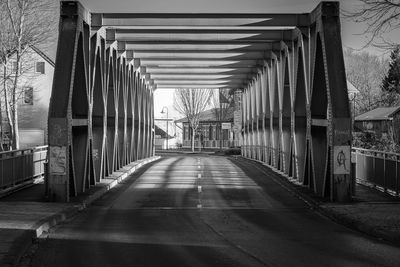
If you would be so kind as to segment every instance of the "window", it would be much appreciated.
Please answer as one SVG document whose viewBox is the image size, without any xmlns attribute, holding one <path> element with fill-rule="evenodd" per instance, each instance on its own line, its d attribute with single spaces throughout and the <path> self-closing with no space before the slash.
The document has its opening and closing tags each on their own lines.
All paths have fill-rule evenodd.
<svg viewBox="0 0 400 267">
<path fill-rule="evenodd" d="M 210 126 L 208 125 L 204 125 L 203 131 L 204 135 L 203 133 L 204 140 L 208 141 L 210 136 L 209 130 Z"/>
<path fill-rule="evenodd" d="M 17 71 L 17 63 L 18 62 L 15 61 L 11 62 L 12 66 L 12 73 L 16 73 Z"/>
<path fill-rule="evenodd" d="M 45 72 L 45 62 L 36 62 L 36 73 L 39 73 L 44 74 Z"/>
<path fill-rule="evenodd" d="M 33 105 L 33 88 L 31 87 L 27 87 L 25 88 L 24 89 L 24 103 L 26 104 Z"/>
<path fill-rule="evenodd" d="M 184 125 L 184 135 L 183 140 L 189 140 L 189 129 L 188 125 Z"/>
<path fill-rule="evenodd" d="M 15 61 L 11 61 L 10 60 L 8 69 L 10 74 L 15 74 L 17 70 L 17 62 Z"/>
</svg>

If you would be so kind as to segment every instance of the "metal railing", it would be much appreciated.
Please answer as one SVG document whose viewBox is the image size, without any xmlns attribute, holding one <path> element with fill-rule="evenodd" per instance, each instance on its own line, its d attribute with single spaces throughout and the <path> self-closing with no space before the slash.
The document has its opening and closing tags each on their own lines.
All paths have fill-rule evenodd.
<svg viewBox="0 0 400 267">
<path fill-rule="evenodd" d="M 204 140 L 203 142 L 204 148 L 220 148 L 221 142 L 221 140 Z M 236 147 L 240 145 L 239 140 L 232 140 L 234 141 L 227 140 L 223 140 L 222 143 L 222 148 Z M 190 147 L 191 145 L 191 140 L 183 140 L 183 147 Z M 199 142 L 197 139 L 195 142 L 195 147 L 197 147 L 199 146 Z"/>
<path fill-rule="evenodd" d="M 355 172 L 354 176 L 358 182 L 370 184 L 375 187 L 380 187 L 383 191 L 392 193 L 398 196 L 400 187 L 400 154 L 380 151 L 358 148 L 352 148 L 352 162 L 355 163 Z"/>
<path fill-rule="evenodd" d="M 47 146 L 38 147 L 27 149 L 17 150 L 2 152 L 0 152 L 0 189 L 5 189 L 14 186 L 18 184 L 44 175 L 45 171 L 44 163 L 47 161 Z"/>
</svg>

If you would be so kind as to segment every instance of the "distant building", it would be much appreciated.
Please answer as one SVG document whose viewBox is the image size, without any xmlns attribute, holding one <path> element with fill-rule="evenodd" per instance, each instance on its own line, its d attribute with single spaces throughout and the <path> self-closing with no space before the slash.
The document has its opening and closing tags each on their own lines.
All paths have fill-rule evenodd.
<svg viewBox="0 0 400 267">
<path fill-rule="evenodd" d="M 350 100 L 352 100 L 355 96 L 356 95 L 360 93 L 358 89 L 350 82 L 347 80 L 348 95 Z"/>
<path fill-rule="evenodd" d="M 167 147 L 167 133 L 162 129 L 159 126 L 155 125 L 155 149 L 157 150 L 162 149 L 166 149 Z M 174 137 L 170 135 L 168 135 L 168 147 L 171 148 L 176 148 L 176 141 Z"/>
<path fill-rule="evenodd" d="M 214 108 L 200 113 L 200 124 L 195 135 L 195 144 L 196 148 L 200 144 L 205 148 L 221 148 L 219 147 L 226 148 L 236 146 L 238 146 L 238 140 L 235 140 L 235 136 L 233 133 L 233 128 L 234 114 L 233 109 L 226 113 L 225 118 L 220 123 L 218 116 L 219 108 Z M 175 123 L 182 123 L 183 135 L 183 147 L 187 148 L 191 147 L 192 134 L 192 130 L 186 117 L 179 120 L 176 120 Z M 222 128 L 222 134 L 220 133 Z"/>
<path fill-rule="evenodd" d="M 395 107 L 380 107 L 362 114 L 356 117 L 354 123 L 354 132 L 368 132 L 376 134 L 378 137 L 384 135 L 393 133 L 394 138 L 397 144 L 399 143 L 400 131 L 400 105 Z"/>
<path fill-rule="evenodd" d="M 52 88 L 54 69 L 54 61 L 41 51 L 35 47 L 32 46 L 28 48 L 23 57 L 21 69 L 21 75 L 19 78 L 18 86 L 20 93 L 18 101 L 18 111 L 20 142 L 20 148 L 24 148 L 42 145 L 46 144 L 47 138 L 47 122 L 50 97 Z M 8 64 L 7 70 L 9 74 L 15 73 L 16 67 L 16 62 L 12 56 Z M 3 133 L 6 141 L 9 134 L 9 129 L 5 128 Z M 7 120 L 3 110 L 3 121 Z"/>
</svg>

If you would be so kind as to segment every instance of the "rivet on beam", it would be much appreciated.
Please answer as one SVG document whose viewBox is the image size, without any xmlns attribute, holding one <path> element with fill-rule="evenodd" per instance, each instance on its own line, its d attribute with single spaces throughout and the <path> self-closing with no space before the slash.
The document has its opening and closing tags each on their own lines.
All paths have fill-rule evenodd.
<svg viewBox="0 0 400 267">
<path fill-rule="evenodd" d="M 140 59 L 138 58 L 134 58 L 133 62 L 134 60 L 134 67 L 135 69 L 139 69 L 140 67 Z"/>
<path fill-rule="evenodd" d="M 117 43 L 117 50 L 120 52 L 124 52 L 126 49 L 126 42 L 120 41 Z"/>
<path fill-rule="evenodd" d="M 115 49 L 119 48 L 118 47 L 118 43 L 115 38 L 115 29 L 106 29 L 106 44 L 107 48 L 109 47 L 113 47 Z"/>
<path fill-rule="evenodd" d="M 62 1 L 61 4 L 60 16 L 63 17 L 79 17 L 88 24 L 90 24 L 91 19 L 89 18 L 91 17 L 89 11 L 84 8 L 83 5 L 76 1 Z"/>
<path fill-rule="evenodd" d="M 134 60 L 134 55 L 133 50 L 127 50 L 125 51 L 126 53 L 126 58 L 129 63 L 131 61 Z"/>
<path fill-rule="evenodd" d="M 91 13 L 91 27 L 95 30 L 97 30 L 102 27 L 103 23 L 102 24 L 103 20 L 103 14 L 99 13 Z"/>
<path fill-rule="evenodd" d="M 116 39 L 115 37 L 116 31 L 115 29 L 106 29 L 106 41 L 115 41 Z"/>
<path fill-rule="evenodd" d="M 145 73 L 146 75 L 146 67 L 142 66 L 140 66 L 139 69 L 140 74 L 144 75 Z"/>
</svg>

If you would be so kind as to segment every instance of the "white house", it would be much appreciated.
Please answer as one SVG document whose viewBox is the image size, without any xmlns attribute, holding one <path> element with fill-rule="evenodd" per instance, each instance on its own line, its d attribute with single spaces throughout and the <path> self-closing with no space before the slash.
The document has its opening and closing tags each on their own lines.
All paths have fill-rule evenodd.
<svg viewBox="0 0 400 267">
<path fill-rule="evenodd" d="M 46 144 L 47 140 L 47 122 L 49 103 L 51 94 L 55 62 L 50 59 L 47 55 L 35 47 L 31 46 L 24 55 L 20 67 L 21 71 L 18 86 L 20 92 L 18 102 L 19 129 L 20 135 L 20 148 L 26 148 Z M 16 67 L 16 61 L 11 56 L 7 69 L 8 73 L 15 73 Z M 3 120 L 7 120 L 3 108 Z M 7 138 L 7 129 L 4 129 L 5 138 Z M 4 75 L 0 69 L 0 71 L 1 77 Z"/>
</svg>

